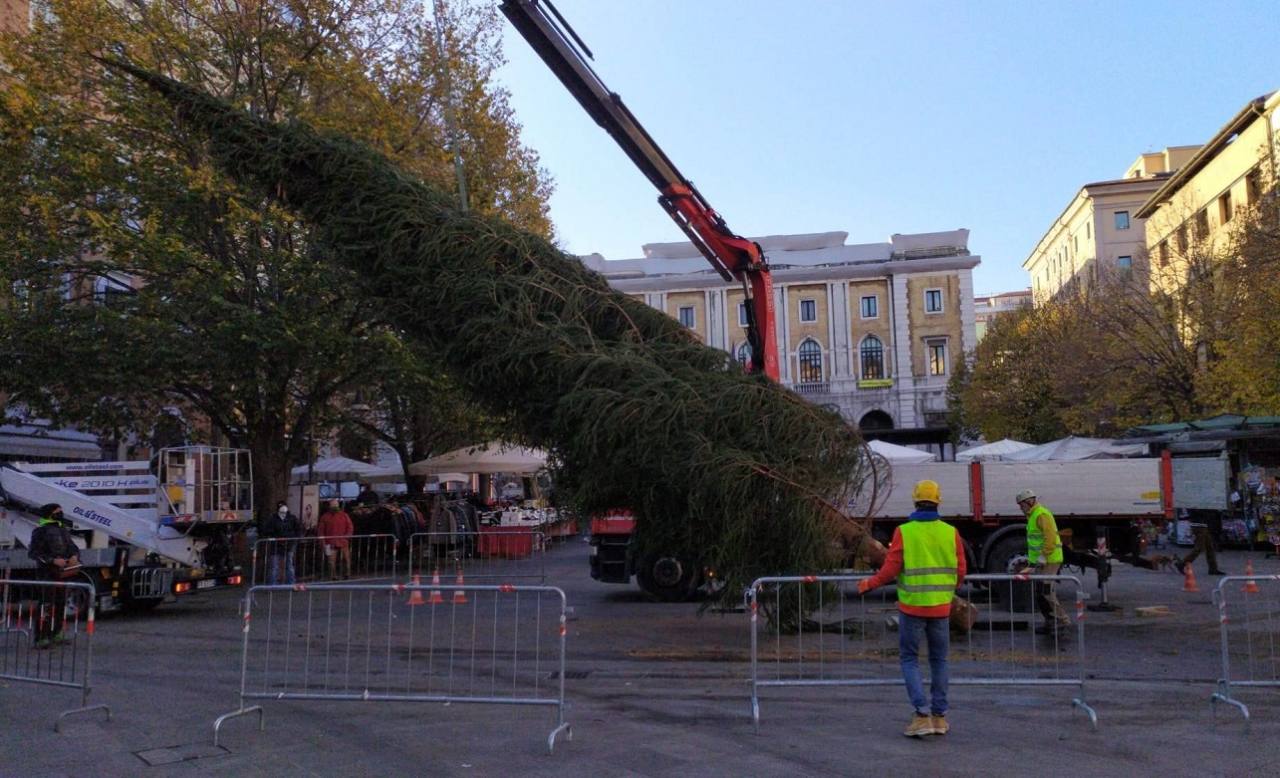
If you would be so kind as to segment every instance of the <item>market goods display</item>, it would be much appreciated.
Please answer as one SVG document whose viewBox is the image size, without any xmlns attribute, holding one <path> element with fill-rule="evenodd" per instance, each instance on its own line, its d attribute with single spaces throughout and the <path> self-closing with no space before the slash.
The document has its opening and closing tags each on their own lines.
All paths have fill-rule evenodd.
<svg viewBox="0 0 1280 778">
<path fill-rule="evenodd" d="M 609 287 L 604 279 L 548 242 L 497 220 L 457 211 L 452 197 L 403 172 L 371 149 L 344 138 L 319 133 L 304 125 L 266 122 L 171 79 L 112 61 L 164 97 L 185 124 L 208 138 L 208 151 L 218 168 L 241 185 L 271 195 L 312 223 L 330 260 L 356 272 L 369 294 L 384 301 L 386 321 L 433 350 L 474 400 L 508 419 L 525 443 L 552 451 L 563 483 L 583 512 L 628 505 L 638 516 L 636 541 L 642 549 L 695 552 L 726 581 L 725 598 L 735 599 L 754 576 L 831 569 L 841 557 L 833 538 L 858 536 L 859 528 L 839 514 L 865 476 L 869 464 L 858 433 L 837 414 L 814 406 L 763 378 L 745 375 L 727 353 L 704 346 L 675 320 Z"/>
</svg>

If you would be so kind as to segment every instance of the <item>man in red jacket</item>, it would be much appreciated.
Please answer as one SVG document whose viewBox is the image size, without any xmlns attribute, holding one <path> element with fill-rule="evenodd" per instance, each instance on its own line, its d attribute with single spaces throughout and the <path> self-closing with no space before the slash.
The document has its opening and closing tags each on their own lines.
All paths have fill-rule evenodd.
<svg viewBox="0 0 1280 778">
<path fill-rule="evenodd" d="M 955 528 L 941 521 L 937 508 L 940 503 L 940 491 L 937 482 L 925 480 L 916 484 L 913 495 L 916 511 L 911 514 L 907 523 L 896 528 L 884 562 L 874 576 L 859 582 L 858 591 L 863 594 L 896 579 L 899 616 L 900 662 L 908 695 L 914 710 L 913 717 L 904 732 L 906 736 L 944 735 L 950 730 L 946 720 L 948 681 L 949 619 L 952 600 L 966 573 L 964 544 Z M 919 665 L 918 650 L 922 630 L 927 639 L 931 681 L 931 700 L 926 700 Z"/>
<path fill-rule="evenodd" d="M 343 579 L 351 579 L 350 537 L 354 532 L 353 522 L 348 514 L 334 502 L 329 503 L 318 521 L 316 532 L 322 543 L 330 579 L 338 581 L 338 569 L 344 570 Z"/>
</svg>

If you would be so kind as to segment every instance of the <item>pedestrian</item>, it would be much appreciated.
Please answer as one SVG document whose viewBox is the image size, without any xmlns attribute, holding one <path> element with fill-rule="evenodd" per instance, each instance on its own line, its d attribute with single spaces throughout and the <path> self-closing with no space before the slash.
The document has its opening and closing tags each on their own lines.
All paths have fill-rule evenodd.
<svg viewBox="0 0 1280 778">
<path fill-rule="evenodd" d="M 1050 576 L 1057 575 L 1064 561 L 1064 554 L 1054 515 L 1047 507 L 1039 503 L 1034 490 L 1024 489 L 1015 496 L 1016 502 L 1026 518 L 1027 566 L 1020 570 L 1020 574 Z M 1034 581 L 1033 586 L 1033 596 L 1045 621 L 1044 625 L 1036 630 L 1038 634 L 1053 635 L 1059 639 L 1067 637 L 1071 619 L 1057 598 L 1055 581 Z"/>
<path fill-rule="evenodd" d="M 322 544 L 330 579 L 338 580 L 340 571 L 344 580 L 351 578 L 350 536 L 355 533 L 352 519 L 335 501 L 328 504 L 317 525 L 317 534 Z"/>
<path fill-rule="evenodd" d="M 74 576 L 80 567 L 78 549 L 70 532 L 71 522 L 66 519 L 60 504 L 50 503 L 41 507 L 38 525 L 32 532 L 27 555 L 36 562 L 42 579 L 53 582 L 60 582 Z M 41 597 L 41 613 L 35 624 L 35 648 L 42 649 L 67 640 L 63 634 L 66 616 L 67 588 L 63 586 L 40 587 L 49 593 Z"/>
<path fill-rule="evenodd" d="M 1222 518 L 1219 511 L 1190 509 L 1188 515 L 1190 526 L 1193 532 L 1195 544 L 1191 552 L 1183 558 L 1179 565 L 1179 571 L 1185 573 L 1186 567 L 1192 564 L 1202 551 L 1204 552 L 1209 566 L 1208 574 L 1218 576 L 1227 575 L 1224 571 L 1220 570 L 1217 563 L 1217 545 L 1222 529 Z"/>
<path fill-rule="evenodd" d="M 357 506 L 370 506 L 377 505 L 381 502 L 381 498 L 372 489 L 370 483 L 361 483 L 359 492 L 355 500 Z"/>
<path fill-rule="evenodd" d="M 283 567 L 283 583 L 292 585 L 296 582 L 295 563 L 294 559 L 297 541 L 301 534 L 301 522 L 288 508 L 285 502 L 277 502 L 276 512 L 268 516 L 263 523 L 261 536 L 268 539 L 268 554 L 267 585 L 279 584 Z"/>
<path fill-rule="evenodd" d="M 941 520 L 937 509 L 940 502 L 940 489 L 935 481 L 921 480 L 913 489 L 914 511 L 907 522 L 895 529 L 885 560 L 875 575 L 859 582 L 858 591 L 862 594 L 897 579 L 900 663 L 913 715 L 903 735 L 914 737 L 947 734 L 949 622 L 952 600 L 966 573 L 966 563 L 963 542 L 955 528 Z M 921 632 L 927 640 L 931 697 L 926 701 L 918 658 Z"/>
</svg>

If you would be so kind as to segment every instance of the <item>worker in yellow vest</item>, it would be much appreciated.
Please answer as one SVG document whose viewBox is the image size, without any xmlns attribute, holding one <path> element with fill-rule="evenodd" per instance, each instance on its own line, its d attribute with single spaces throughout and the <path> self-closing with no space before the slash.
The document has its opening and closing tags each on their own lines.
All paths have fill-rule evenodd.
<svg viewBox="0 0 1280 778">
<path fill-rule="evenodd" d="M 1015 496 L 1018 505 L 1027 518 L 1027 531 L 1028 565 L 1021 572 L 1025 574 L 1044 575 L 1057 575 L 1065 558 L 1054 515 L 1043 505 L 1038 503 L 1037 495 L 1030 489 L 1024 489 Z M 1057 598 L 1055 584 L 1050 581 L 1036 581 L 1034 585 L 1034 598 L 1046 623 L 1036 631 L 1062 638 L 1069 634 L 1070 618 Z"/>
<path fill-rule="evenodd" d="M 904 733 L 908 737 L 945 734 L 950 730 L 946 719 L 948 682 L 949 617 L 953 598 L 966 573 L 966 563 L 963 542 L 955 528 L 941 521 L 937 508 L 940 503 L 940 490 L 936 481 L 924 480 L 914 485 L 913 498 L 916 509 L 905 523 L 896 528 L 884 562 L 874 576 L 859 582 L 858 591 L 863 594 L 896 579 L 899 616 L 900 663 L 908 696 L 915 711 Z M 926 700 L 917 655 L 922 631 L 926 637 L 931 680 L 930 699 Z"/>
</svg>

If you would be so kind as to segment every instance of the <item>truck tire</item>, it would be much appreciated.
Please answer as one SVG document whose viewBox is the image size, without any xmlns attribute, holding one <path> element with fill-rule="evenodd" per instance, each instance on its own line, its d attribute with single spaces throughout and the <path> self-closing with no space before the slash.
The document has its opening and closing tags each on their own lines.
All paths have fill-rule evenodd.
<svg viewBox="0 0 1280 778">
<path fill-rule="evenodd" d="M 638 585 L 646 593 L 663 602 L 680 602 L 690 600 L 696 592 L 700 577 L 695 566 L 689 558 L 672 554 L 655 553 L 642 558 L 635 572 Z"/>
<path fill-rule="evenodd" d="M 1027 549 L 1025 537 L 1015 534 L 1011 534 L 998 541 L 987 555 L 985 569 L 988 574 L 1003 574 L 1016 572 L 1024 566 L 1027 559 Z"/>
<path fill-rule="evenodd" d="M 1026 537 L 1017 533 L 1008 535 L 997 542 L 987 556 L 986 571 L 990 574 L 1005 574 L 1014 573 L 1026 566 L 1027 557 Z M 992 591 L 1000 602 L 1007 602 L 1012 591 L 1012 612 L 1025 613 L 1034 611 L 1033 596 L 1033 586 L 1029 583 L 1012 583 L 996 582 L 991 585 Z"/>
</svg>

